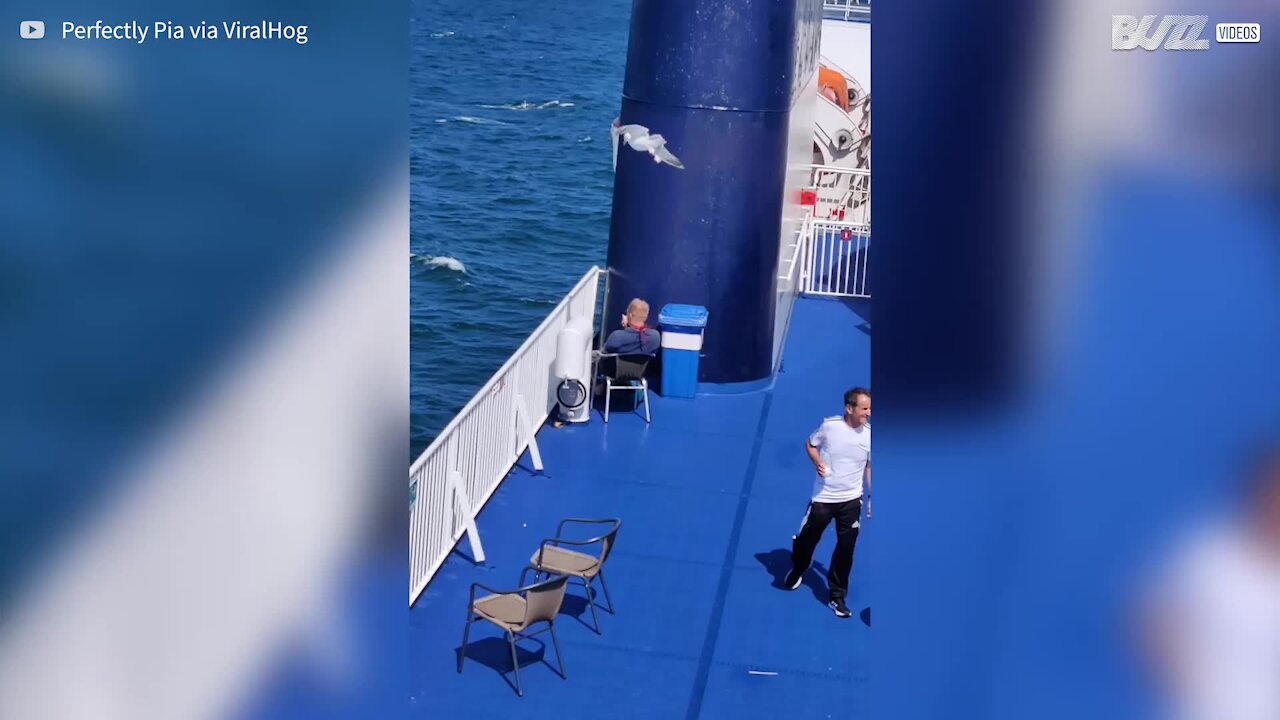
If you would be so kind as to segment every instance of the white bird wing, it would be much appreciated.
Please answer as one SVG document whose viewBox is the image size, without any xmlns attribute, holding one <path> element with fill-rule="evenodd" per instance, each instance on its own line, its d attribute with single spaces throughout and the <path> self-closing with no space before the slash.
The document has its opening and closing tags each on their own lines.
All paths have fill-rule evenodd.
<svg viewBox="0 0 1280 720">
<path fill-rule="evenodd" d="M 659 134 L 655 134 L 648 137 L 651 144 L 649 151 L 653 154 L 655 158 L 663 162 L 679 169 L 684 169 L 683 163 L 672 153 L 666 147 L 666 140 Z"/>
<path fill-rule="evenodd" d="M 617 159 L 619 147 L 619 138 L 621 134 L 621 128 L 616 120 L 610 129 L 612 151 L 613 155 L 613 167 L 616 172 Z"/>
<path fill-rule="evenodd" d="M 658 148 L 655 152 L 655 157 L 656 157 L 663 162 L 679 169 L 684 169 L 683 163 L 672 153 L 663 146 Z"/>
<path fill-rule="evenodd" d="M 663 162 L 679 169 L 684 169 L 683 163 L 672 153 L 664 147 L 660 147 L 655 152 L 655 157 Z"/>
</svg>

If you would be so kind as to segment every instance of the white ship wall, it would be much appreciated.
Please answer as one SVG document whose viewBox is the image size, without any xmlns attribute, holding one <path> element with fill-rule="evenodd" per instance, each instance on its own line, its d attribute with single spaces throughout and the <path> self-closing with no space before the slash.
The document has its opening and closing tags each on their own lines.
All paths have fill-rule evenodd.
<svg viewBox="0 0 1280 720">
<path fill-rule="evenodd" d="M 814 128 L 821 120 L 822 105 L 830 103 L 819 97 L 817 87 L 818 73 L 815 67 L 805 86 L 801 99 L 792 110 L 788 141 L 788 166 L 783 214 L 779 237 L 780 245 L 775 313 L 773 366 L 775 373 L 779 366 L 792 309 L 797 292 L 798 271 L 790 280 L 780 276 L 787 270 L 807 208 L 799 204 L 801 190 L 809 186 L 815 138 Z M 866 92 L 870 93 L 870 23 L 823 20 L 820 54 L 837 65 L 856 80 Z M 836 108 L 842 117 L 836 126 L 849 124 L 849 116 Z"/>
<path fill-rule="evenodd" d="M 854 77 L 867 93 L 871 93 L 871 23 L 825 20 L 822 28 L 821 53 Z"/>
</svg>

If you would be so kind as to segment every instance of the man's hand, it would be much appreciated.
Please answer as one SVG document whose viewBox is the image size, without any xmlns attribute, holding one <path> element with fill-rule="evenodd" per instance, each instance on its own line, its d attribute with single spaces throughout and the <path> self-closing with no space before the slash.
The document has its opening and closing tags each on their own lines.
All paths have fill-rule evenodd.
<svg viewBox="0 0 1280 720">
<path fill-rule="evenodd" d="M 628 320 L 628 316 L 624 313 L 621 317 L 621 328 L 626 329 L 629 325 Z"/>
<path fill-rule="evenodd" d="M 864 501 L 864 506 L 867 518 L 869 519 L 871 516 L 871 501 L 870 497 L 866 497 Z"/>
<path fill-rule="evenodd" d="M 815 464 L 816 471 L 820 476 L 825 477 L 829 476 L 831 471 L 827 466 L 819 462 Z"/>
</svg>

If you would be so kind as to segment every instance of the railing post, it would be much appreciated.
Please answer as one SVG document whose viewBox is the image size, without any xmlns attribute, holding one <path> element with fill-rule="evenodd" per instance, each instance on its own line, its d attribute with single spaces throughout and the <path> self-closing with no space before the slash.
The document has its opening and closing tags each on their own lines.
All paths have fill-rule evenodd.
<svg viewBox="0 0 1280 720">
<path fill-rule="evenodd" d="M 523 394 L 517 394 L 515 398 L 517 416 L 516 421 L 518 430 L 527 442 L 535 470 L 539 472 L 543 471 L 543 465 L 536 439 L 536 434 L 532 424 L 532 418 L 530 414 Z"/>
<path fill-rule="evenodd" d="M 460 471 L 450 470 L 447 475 L 447 491 L 453 496 L 455 509 L 461 514 L 474 561 L 477 565 L 485 562 L 485 556 L 480 536 L 475 521 L 476 512 L 472 505 L 463 485 Z"/>
<path fill-rule="evenodd" d="M 806 240 L 805 257 L 803 269 L 804 271 L 804 293 L 811 293 L 813 290 L 813 269 L 816 247 L 816 225 L 811 223 Z"/>
<path fill-rule="evenodd" d="M 599 291 L 599 275 L 604 274 L 604 295 L 601 305 L 600 328 L 596 344 L 596 349 L 602 349 L 607 337 L 607 328 L 606 319 L 608 316 L 608 300 L 610 288 L 611 274 L 606 267 L 605 269 L 597 270 L 596 285 Z M 594 376 L 592 379 L 594 383 Z"/>
</svg>

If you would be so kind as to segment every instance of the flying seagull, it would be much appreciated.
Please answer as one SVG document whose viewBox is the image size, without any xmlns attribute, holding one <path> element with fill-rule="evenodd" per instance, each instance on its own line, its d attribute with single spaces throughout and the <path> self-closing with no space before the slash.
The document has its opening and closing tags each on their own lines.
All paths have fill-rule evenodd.
<svg viewBox="0 0 1280 720">
<path fill-rule="evenodd" d="M 652 156 L 655 163 L 665 163 L 679 169 L 684 169 L 683 163 L 666 148 L 666 140 L 661 134 L 650 134 L 647 127 L 636 124 L 619 125 L 616 120 L 611 129 L 611 135 L 613 147 L 613 157 L 615 171 L 620 139 L 636 150 L 647 152 Z"/>
</svg>

